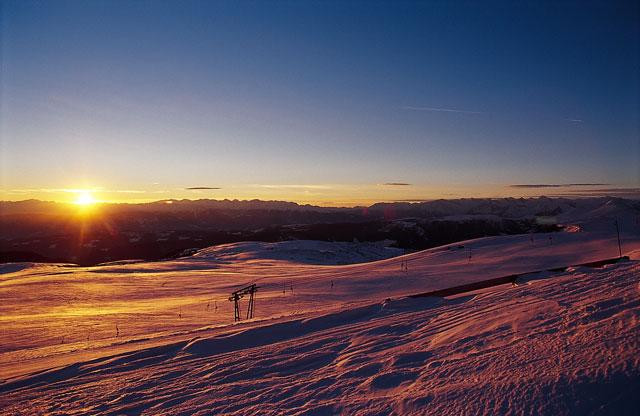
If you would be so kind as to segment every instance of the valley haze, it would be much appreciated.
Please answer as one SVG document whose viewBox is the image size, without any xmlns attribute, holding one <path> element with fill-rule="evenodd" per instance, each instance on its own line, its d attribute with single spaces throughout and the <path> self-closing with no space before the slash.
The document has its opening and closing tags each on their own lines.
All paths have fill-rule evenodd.
<svg viewBox="0 0 640 416">
<path fill-rule="evenodd" d="M 280 201 L 168 200 L 142 204 L 98 204 L 90 207 L 32 200 L 15 202 L 0 202 L 0 225 L 3 231 L 0 241 L 0 261 L 54 261 L 93 265 L 109 261 L 132 259 L 156 260 L 180 255 L 181 251 L 219 244 L 251 240 L 270 242 L 295 239 L 305 239 L 329 241 L 387 241 L 396 247 L 414 251 L 466 239 L 486 236 L 560 230 L 557 215 L 594 209 L 608 201 L 633 208 L 639 207 L 640 202 L 621 199 L 594 198 L 576 199 L 527 198 L 437 200 L 419 203 L 378 203 L 367 207 L 339 208 L 321 207 Z"/>
</svg>

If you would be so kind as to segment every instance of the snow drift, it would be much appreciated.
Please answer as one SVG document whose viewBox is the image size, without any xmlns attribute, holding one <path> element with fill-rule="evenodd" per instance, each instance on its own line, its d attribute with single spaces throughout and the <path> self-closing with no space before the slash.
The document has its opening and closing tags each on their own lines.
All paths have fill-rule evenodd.
<svg viewBox="0 0 640 416">
<path fill-rule="evenodd" d="M 395 257 L 385 246 L 367 247 L 358 255 L 352 245 L 293 241 L 271 245 L 248 243 L 209 248 L 187 257 L 168 261 L 111 264 L 94 267 L 47 264 L 6 265 L 0 274 L 0 323 L 4 332 L 0 349 L 0 414 L 399 414 L 634 414 L 640 404 L 635 393 L 640 386 L 640 262 L 640 232 L 627 225 L 622 232 L 623 252 L 633 260 L 597 268 L 567 266 L 617 256 L 618 247 L 609 216 L 598 222 L 587 212 L 575 232 L 480 238 Z M 446 298 L 407 298 L 413 294 L 543 269 L 543 273 L 527 274 L 511 283 Z M 249 281 L 258 284 L 255 319 L 234 323 L 229 293 Z M 373 257 L 381 260 L 335 266 L 336 261 L 358 261 Z"/>
</svg>

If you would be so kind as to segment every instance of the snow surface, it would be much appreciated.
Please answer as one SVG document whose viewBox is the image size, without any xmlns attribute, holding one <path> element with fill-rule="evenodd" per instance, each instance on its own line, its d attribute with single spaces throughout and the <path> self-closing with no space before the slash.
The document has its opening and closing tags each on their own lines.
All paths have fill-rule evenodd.
<svg viewBox="0 0 640 416">
<path fill-rule="evenodd" d="M 624 252 L 636 260 L 596 269 L 576 267 L 559 274 L 548 269 L 617 256 L 617 240 L 608 223 L 581 222 L 581 232 L 489 237 L 371 262 L 345 265 L 308 264 L 331 257 L 310 252 L 328 250 L 343 260 L 350 250 L 309 242 L 289 243 L 279 248 L 255 243 L 206 249 L 186 258 L 162 262 L 114 264 L 86 268 L 68 265 L 23 264 L 5 266 L 0 275 L 0 320 L 3 341 L 0 345 L 0 413 L 5 414 L 484 414 L 634 414 L 640 404 L 636 392 L 640 386 L 640 262 L 640 231 L 627 224 L 623 229 Z M 450 298 L 405 298 L 409 295 L 510 274 L 531 272 L 516 282 Z M 233 324 L 229 292 L 247 283 L 257 282 L 256 318 Z"/>
<path fill-rule="evenodd" d="M 330 265 L 362 263 L 393 257 L 404 254 L 404 250 L 397 248 L 389 247 L 387 242 L 372 243 L 368 242 L 330 242 L 307 240 L 293 240 L 274 243 L 258 242 L 247 242 L 224 244 L 203 249 L 194 254 L 192 258 L 221 262 L 225 263 L 252 260 L 262 260 L 267 259 L 289 261 L 295 263 Z"/>
</svg>

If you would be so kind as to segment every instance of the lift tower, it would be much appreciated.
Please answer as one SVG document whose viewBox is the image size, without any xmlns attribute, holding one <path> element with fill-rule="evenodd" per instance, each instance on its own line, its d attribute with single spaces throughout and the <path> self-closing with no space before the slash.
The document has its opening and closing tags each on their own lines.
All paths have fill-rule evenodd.
<svg viewBox="0 0 640 416">
<path fill-rule="evenodd" d="M 241 317 L 239 305 L 239 300 L 248 294 L 249 296 L 249 300 L 247 312 L 246 319 L 251 319 L 254 315 L 254 295 L 258 288 L 255 283 L 247 286 L 235 291 L 230 294 L 229 301 L 234 302 L 234 321 L 240 321 Z"/>
</svg>

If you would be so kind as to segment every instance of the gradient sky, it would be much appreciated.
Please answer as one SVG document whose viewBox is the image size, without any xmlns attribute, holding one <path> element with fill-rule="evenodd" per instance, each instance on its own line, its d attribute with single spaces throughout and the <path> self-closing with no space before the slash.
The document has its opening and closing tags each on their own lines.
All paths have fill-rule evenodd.
<svg viewBox="0 0 640 416">
<path fill-rule="evenodd" d="M 141 201 L 171 198 L 257 198 L 344 205 L 375 201 L 442 197 L 530 195 L 563 188 L 513 188 L 513 184 L 597 183 L 612 187 L 640 187 L 640 10 L 637 2 L 480 2 L 386 2 L 42 1 L 1 1 L 0 199 L 68 200 L 76 189 L 93 189 L 97 198 L 114 201 Z M 190 187 L 216 187 L 221 189 L 186 190 Z"/>
</svg>

